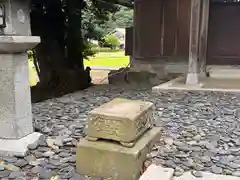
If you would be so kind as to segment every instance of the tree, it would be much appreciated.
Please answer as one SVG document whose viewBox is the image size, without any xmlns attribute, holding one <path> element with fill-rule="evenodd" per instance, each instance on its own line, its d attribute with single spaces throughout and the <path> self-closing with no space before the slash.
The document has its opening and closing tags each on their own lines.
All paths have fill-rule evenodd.
<svg viewBox="0 0 240 180">
<path fill-rule="evenodd" d="M 109 48 L 113 49 L 120 45 L 120 42 L 116 35 L 112 34 L 108 35 L 103 38 L 103 46 L 107 47 L 111 47 Z"/>
<path fill-rule="evenodd" d="M 123 28 L 132 27 L 133 25 L 133 10 L 130 8 L 125 7 L 118 5 L 118 10 L 113 13 L 109 14 L 109 20 L 99 25 L 100 24 L 96 24 L 96 27 L 95 27 L 98 32 L 98 37 L 95 39 L 97 40 L 101 39 L 100 38 L 105 36 L 112 32 L 117 28 Z"/>
<path fill-rule="evenodd" d="M 89 86 L 89 72 L 84 70 L 83 61 L 84 57 L 92 54 L 91 50 L 89 50 L 89 44 L 88 39 L 99 38 L 102 33 L 98 34 L 97 27 L 102 25 L 109 19 L 109 15 L 117 11 L 119 7 L 109 1 L 87 0 L 86 1 L 80 0 L 31 0 L 31 22 L 32 34 L 41 37 L 41 42 L 34 50 L 35 64 L 39 63 L 40 83 L 32 89 L 32 93 L 33 101 L 42 100 L 54 96 L 56 96 L 75 91 L 76 90 L 85 88 Z"/>
<path fill-rule="evenodd" d="M 129 8 L 123 7 L 121 7 L 119 11 L 118 11 L 114 14 L 113 15 L 112 19 L 116 22 L 116 26 L 119 28 L 123 28 L 132 27 L 133 25 L 133 10 Z"/>
</svg>

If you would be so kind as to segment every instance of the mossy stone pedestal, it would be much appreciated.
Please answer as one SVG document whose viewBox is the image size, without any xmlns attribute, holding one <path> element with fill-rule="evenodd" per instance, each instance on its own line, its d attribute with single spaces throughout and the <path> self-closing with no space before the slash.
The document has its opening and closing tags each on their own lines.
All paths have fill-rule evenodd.
<svg viewBox="0 0 240 180">
<path fill-rule="evenodd" d="M 156 127 L 152 127 L 152 122 L 153 104 L 149 102 L 137 101 L 122 99 L 114 99 L 114 100 L 101 106 L 90 112 L 87 133 L 87 138 L 80 140 L 77 150 L 77 172 L 81 174 L 93 177 L 100 177 L 111 180 L 137 180 L 140 176 L 143 164 L 154 143 L 160 139 L 160 128 Z"/>
<path fill-rule="evenodd" d="M 81 140 L 78 147 L 77 154 L 77 163 L 76 167 L 78 173 L 90 176 L 91 177 L 102 177 L 106 179 L 113 180 L 137 180 L 140 176 L 143 164 L 146 159 L 146 157 L 155 141 L 159 139 L 159 135 L 160 129 L 156 127 L 152 129 L 147 131 L 144 135 L 140 137 L 136 144 L 131 148 L 124 147 L 120 144 L 106 141 L 89 141 L 85 139 Z"/>
<path fill-rule="evenodd" d="M 152 123 L 153 104 L 149 102 L 134 100 L 123 99 L 117 98 L 91 111 L 89 116 L 88 125 L 87 136 L 88 140 L 95 141 L 98 139 L 106 139 L 118 141 L 124 146 L 129 147 L 133 147 L 136 142 L 137 138 L 139 137 L 147 130 L 151 127 Z"/>
</svg>

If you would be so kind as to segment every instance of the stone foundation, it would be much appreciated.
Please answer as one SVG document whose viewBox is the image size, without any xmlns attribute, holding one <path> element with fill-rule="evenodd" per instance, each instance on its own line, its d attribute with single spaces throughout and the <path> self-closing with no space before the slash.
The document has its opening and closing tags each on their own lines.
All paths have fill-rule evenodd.
<svg viewBox="0 0 240 180">
<path fill-rule="evenodd" d="M 77 171 L 78 173 L 92 177 L 99 177 L 111 180 L 137 180 L 143 170 L 144 162 L 147 158 L 147 154 L 151 151 L 151 147 L 156 141 L 160 139 L 160 128 L 156 127 L 153 128 L 153 124 L 152 120 L 153 116 L 153 103 L 144 101 L 117 98 L 107 103 L 106 103 L 90 112 L 88 121 L 87 138 L 80 141 L 77 150 Z"/>
<path fill-rule="evenodd" d="M 104 141 L 100 141 L 92 142 L 85 139 L 81 140 L 78 146 L 77 155 L 77 163 L 76 168 L 78 173 L 86 175 L 92 177 L 101 177 L 106 179 L 117 180 L 137 180 L 140 176 L 141 171 L 142 169 L 143 163 L 146 159 L 146 155 L 150 152 L 151 148 L 155 141 L 160 139 L 160 128 L 155 127 L 147 132 L 139 139 L 134 147 L 130 148 L 124 147 L 117 143 L 110 142 Z"/>
<path fill-rule="evenodd" d="M 167 81 L 177 77 L 180 75 L 187 73 L 187 67 L 188 69 L 187 61 L 182 61 L 178 62 L 176 61 L 171 62 L 164 60 L 145 60 L 143 61 L 131 59 L 131 67 L 126 69 L 122 68 L 118 70 L 111 71 L 108 75 L 109 84 L 117 84 L 126 83 L 130 84 L 137 83 L 135 84 L 143 83 L 147 83 L 152 85 L 156 85 Z"/>
<path fill-rule="evenodd" d="M 131 65 L 131 70 L 137 72 L 146 71 L 157 75 L 159 79 L 165 78 L 171 76 L 171 75 L 175 77 L 181 74 L 186 74 L 188 69 L 188 66 L 187 61 L 181 60 L 177 61 L 169 60 L 164 60 L 158 59 L 160 60 L 132 60 Z"/>
</svg>

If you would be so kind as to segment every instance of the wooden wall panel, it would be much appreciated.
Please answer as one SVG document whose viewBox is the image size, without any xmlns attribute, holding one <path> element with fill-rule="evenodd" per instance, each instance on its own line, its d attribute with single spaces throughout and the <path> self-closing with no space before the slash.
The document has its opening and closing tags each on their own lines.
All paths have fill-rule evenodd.
<svg viewBox="0 0 240 180">
<path fill-rule="evenodd" d="M 164 10 L 163 8 L 164 14 L 164 21 L 163 19 L 164 25 L 164 31 L 163 48 L 163 55 L 166 56 L 171 56 L 175 54 L 176 47 L 177 33 L 177 16 L 178 0 L 165 0 L 163 4 Z"/>
<path fill-rule="evenodd" d="M 162 13 L 162 0 L 136 0 L 135 3 L 135 35 L 135 47 L 134 54 L 135 52 L 135 57 L 156 57 L 161 56 L 161 45 Z"/>
<path fill-rule="evenodd" d="M 232 3 L 234 2 L 227 2 L 223 3 L 219 2 L 212 2 L 210 5 L 209 29 L 208 34 L 208 38 L 207 61 L 207 65 L 240 65 L 240 53 L 239 49 L 240 45 L 240 23 L 239 25 L 240 17 L 240 3 L 238 2 Z"/>
<path fill-rule="evenodd" d="M 178 20 L 177 41 L 177 55 L 180 56 L 188 57 L 189 53 L 189 42 L 190 30 L 190 26 L 191 0 L 177 0 L 179 1 L 178 6 Z"/>
<path fill-rule="evenodd" d="M 191 0 L 135 0 L 135 7 L 134 17 L 135 21 L 134 23 L 135 27 L 133 31 L 134 31 L 133 46 L 135 46 L 134 50 L 134 54 L 137 59 L 143 57 L 145 58 L 152 57 L 171 56 L 188 57 L 189 53 L 189 46 L 190 24 L 190 20 Z"/>
<path fill-rule="evenodd" d="M 125 55 L 133 55 L 133 27 L 128 27 L 130 28 L 126 28 L 125 45 Z"/>
</svg>

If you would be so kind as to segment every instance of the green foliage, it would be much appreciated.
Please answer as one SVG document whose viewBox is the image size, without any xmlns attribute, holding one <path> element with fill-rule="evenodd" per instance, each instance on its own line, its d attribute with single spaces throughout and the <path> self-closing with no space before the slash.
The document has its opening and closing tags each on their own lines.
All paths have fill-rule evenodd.
<svg viewBox="0 0 240 180">
<path fill-rule="evenodd" d="M 86 40 L 83 40 L 84 49 L 83 53 L 82 51 L 83 57 L 84 59 L 88 59 L 89 57 L 95 55 L 93 54 L 97 53 L 92 50 L 93 48 L 93 44 Z"/>
<path fill-rule="evenodd" d="M 105 47 L 99 47 L 98 48 L 94 48 L 90 49 L 96 54 L 96 53 L 105 52 L 119 52 L 122 50 L 118 49 L 113 49 Z"/>
<path fill-rule="evenodd" d="M 112 17 L 113 21 L 115 21 L 117 27 L 120 28 L 125 28 L 133 26 L 133 10 L 125 7 L 121 7 L 120 10 L 115 13 Z"/>
<path fill-rule="evenodd" d="M 114 29 L 119 27 L 124 28 L 129 27 L 133 25 L 133 10 L 122 6 L 113 4 L 107 1 L 86 0 L 84 7 L 81 12 L 82 12 L 82 25 L 83 47 L 83 58 L 88 59 L 88 57 L 93 55 L 100 50 L 95 50 L 98 48 L 92 48 L 92 44 L 90 43 L 89 39 L 97 40 L 103 43 L 104 41 L 104 47 L 108 47 L 113 48 L 120 45 L 120 43 L 116 36 L 112 35 L 108 36 Z M 108 49 L 107 51 L 113 51 Z M 102 52 L 102 50 L 99 51 Z"/>
<path fill-rule="evenodd" d="M 109 47 L 113 49 L 114 49 L 121 44 L 120 43 L 120 42 L 116 35 L 112 34 L 105 36 L 102 41 L 103 42 L 103 46 L 105 47 Z"/>
<path fill-rule="evenodd" d="M 28 60 L 33 61 L 34 57 L 33 59 L 33 51 L 32 50 L 28 50 L 27 52 L 28 58 Z"/>
<path fill-rule="evenodd" d="M 83 56 L 86 60 L 90 56 L 94 55 L 97 51 L 93 51 L 93 46 L 89 40 L 89 39 L 94 40 L 99 40 L 104 36 L 106 35 L 107 29 L 107 24 L 112 14 L 118 11 L 120 7 L 116 5 L 108 2 L 108 1 L 87 0 L 85 6 L 82 11 L 82 32 L 84 44 L 84 47 Z"/>
<path fill-rule="evenodd" d="M 83 15 L 84 19 L 83 20 L 84 24 L 86 24 L 88 28 L 84 31 L 88 32 L 87 37 L 95 40 L 99 40 L 113 31 L 117 28 L 124 28 L 131 27 L 133 24 L 133 10 L 119 5 L 114 5 L 115 9 L 112 8 L 111 11 L 104 11 L 104 17 L 99 18 L 99 17 L 92 14 L 92 8 L 88 8 L 88 11 L 84 10 Z"/>
<path fill-rule="evenodd" d="M 85 40 L 90 39 L 98 40 L 102 37 L 104 36 L 104 28 L 102 28 L 109 19 L 111 13 L 118 11 L 118 9 L 116 5 L 114 5 L 107 3 L 103 1 L 88 0 L 86 4 L 86 5 L 82 11 L 82 30 L 83 36 Z"/>
<path fill-rule="evenodd" d="M 59 56 L 63 57 L 62 64 L 69 61 L 69 67 L 73 67 L 77 66 L 83 68 L 82 60 L 94 55 L 95 51 L 91 50 L 93 49 L 89 40 L 99 40 L 112 32 L 115 28 L 120 27 L 124 28 L 132 25 L 132 10 L 116 4 L 119 1 L 95 0 L 85 0 L 81 1 L 75 0 L 52 0 L 48 1 L 38 0 L 31 0 L 31 22 L 33 35 L 41 36 L 42 41 L 41 45 L 44 45 L 49 52 L 45 54 L 46 58 L 41 55 L 42 59 L 49 59 L 48 63 L 53 63 L 55 57 L 54 52 L 58 52 Z M 109 37 L 106 42 L 112 47 L 120 45 L 119 41 L 115 38 Z M 50 51 L 49 47 L 53 47 Z M 55 59 L 59 61 L 59 58 Z M 43 65 L 45 63 L 39 63 Z"/>
</svg>

